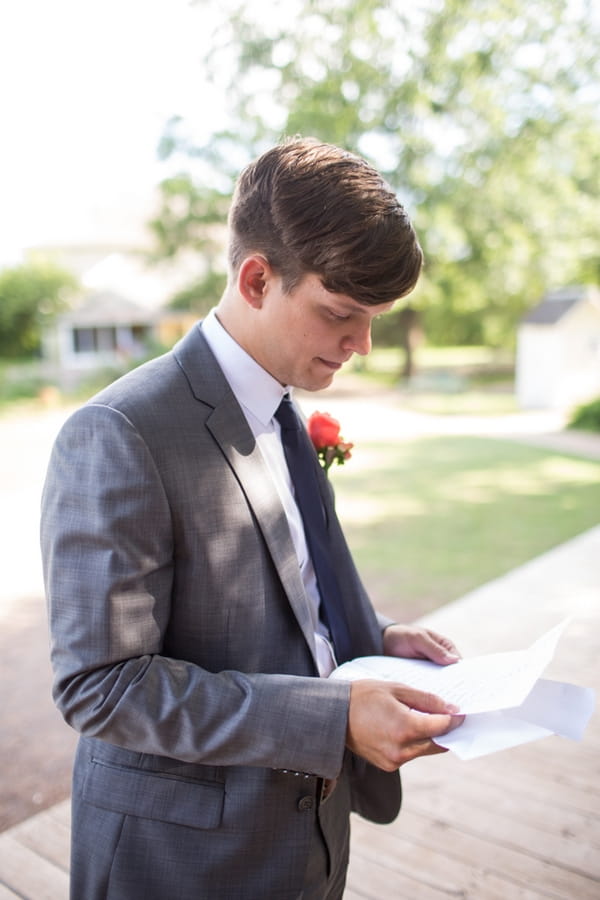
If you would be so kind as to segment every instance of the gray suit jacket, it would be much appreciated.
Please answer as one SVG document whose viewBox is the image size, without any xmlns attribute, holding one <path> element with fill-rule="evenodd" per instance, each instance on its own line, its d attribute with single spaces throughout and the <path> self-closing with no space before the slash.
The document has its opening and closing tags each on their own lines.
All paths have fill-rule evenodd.
<svg viewBox="0 0 600 900">
<path fill-rule="evenodd" d="M 67 421 L 55 444 L 44 489 L 41 535 L 52 642 L 55 701 L 66 719 L 82 736 L 75 765 L 72 872 L 74 898 L 93 898 L 297 897 L 312 833 L 305 813 L 316 776 L 335 777 L 344 765 L 352 786 L 352 808 L 375 821 L 391 821 L 400 807 L 399 778 L 344 756 L 349 685 L 317 677 L 312 631 L 297 560 L 283 509 L 246 419 L 197 326 L 170 353 L 135 370 L 91 400 Z M 381 652 L 381 627 L 356 573 L 334 510 L 329 485 L 319 469 L 335 560 L 352 629 L 354 656 Z"/>
</svg>

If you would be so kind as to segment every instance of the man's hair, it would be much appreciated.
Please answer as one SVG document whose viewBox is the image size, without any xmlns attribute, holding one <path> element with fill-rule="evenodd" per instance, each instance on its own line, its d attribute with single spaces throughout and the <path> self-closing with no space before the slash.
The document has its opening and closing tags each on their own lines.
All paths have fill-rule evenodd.
<svg viewBox="0 0 600 900">
<path fill-rule="evenodd" d="M 247 254 L 260 252 L 282 279 L 284 291 L 290 292 L 307 273 L 316 273 L 328 291 L 349 296 L 362 304 L 373 305 L 392 301 L 409 293 L 417 282 L 423 260 L 421 248 L 406 212 L 380 174 L 361 158 L 337 147 L 308 138 L 293 138 L 275 146 L 245 168 L 238 179 L 229 215 L 229 264 L 235 274 Z"/>
</svg>

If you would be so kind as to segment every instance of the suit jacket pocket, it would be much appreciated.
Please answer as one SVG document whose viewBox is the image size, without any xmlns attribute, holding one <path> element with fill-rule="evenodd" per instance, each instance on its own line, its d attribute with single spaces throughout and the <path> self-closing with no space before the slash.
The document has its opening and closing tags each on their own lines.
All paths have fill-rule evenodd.
<svg viewBox="0 0 600 900">
<path fill-rule="evenodd" d="M 93 805 L 123 814 L 158 820 L 164 822 L 201 829 L 217 828 L 221 822 L 224 802 L 224 783 L 185 779 L 179 776 L 150 772 L 129 767 L 111 764 L 92 758 L 83 789 L 83 799 Z"/>
</svg>

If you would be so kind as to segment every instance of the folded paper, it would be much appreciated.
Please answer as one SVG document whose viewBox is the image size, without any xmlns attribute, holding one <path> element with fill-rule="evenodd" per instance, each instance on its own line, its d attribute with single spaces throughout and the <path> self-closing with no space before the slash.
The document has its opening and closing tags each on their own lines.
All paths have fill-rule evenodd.
<svg viewBox="0 0 600 900">
<path fill-rule="evenodd" d="M 559 639 L 570 619 L 566 619 L 537 640 L 526 650 L 491 654 L 462 660 L 448 666 L 441 666 L 429 661 L 382 656 L 362 657 L 343 664 L 334 671 L 330 677 L 350 681 L 366 678 L 391 681 L 436 694 L 459 708 L 466 718 L 460 727 L 434 740 L 440 745 L 451 750 L 462 759 L 471 759 L 553 734 L 559 734 L 574 740 L 580 740 L 594 709 L 595 695 L 592 689 L 539 678 L 553 657 Z"/>
</svg>

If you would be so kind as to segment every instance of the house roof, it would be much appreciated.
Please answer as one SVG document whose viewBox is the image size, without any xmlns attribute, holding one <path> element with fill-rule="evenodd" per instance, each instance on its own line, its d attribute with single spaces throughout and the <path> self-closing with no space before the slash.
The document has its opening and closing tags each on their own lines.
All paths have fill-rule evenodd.
<svg viewBox="0 0 600 900">
<path fill-rule="evenodd" d="M 146 325 L 153 321 L 153 313 L 115 291 L 102 290 L 87 293 L 83 299 L 81 304 L 61 317 L 63 322 L 80 327 L 116 326 L 121 325 Z"/>
<path fill-rule="evenodd" d="M 546 325 L 552 325 L 557 323 L 574 307 L 582 302 L 591 302 L 600 309 L 600 291 L 595 286 L 571 286 L 550 292 L 543 297 L 539 304 L 527 312 L 521 319 L 522 323 Z"/>
</svg>

